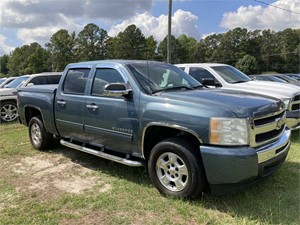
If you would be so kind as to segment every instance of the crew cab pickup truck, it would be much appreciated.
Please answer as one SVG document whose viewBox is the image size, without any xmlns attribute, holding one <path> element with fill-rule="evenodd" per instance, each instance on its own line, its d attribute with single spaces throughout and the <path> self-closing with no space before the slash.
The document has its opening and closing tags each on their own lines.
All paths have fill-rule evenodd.
<svg viewBox="0 0 300 225">
<path fill-rule="evenodd" d="M 20 76 L 16 78 L 11 82 L 5 86 L 6 87 L 0 89 L 0 123 L 4 123 L 16 121 L 18 117 L 17 102 L 16 100 L 17 88 L 21 87 L 25 87 L 35 85 L 54 84 L 58 84 L 59 81 L 62 73 L 54 72 L 45 72 L 43 73 L 27 75 Z"/>
<path fill-rule="evenodd" d="M 259 81 L 253 80 L 243 73 L 237 69 L 229 65 L 224 64 L 212 63 L 190 63 L 188 64 L 177 64 L 176 66 L 180 68 L 197 80 L 208 87 L 238 90 L 261 94 L 278 98 L 284 101 L 287 112 L 287 127 L 292 130 L 300 129 L 300 88 L 294 85 L 286 84 L 264 81 Z"/>
<path fill-rule="evenodd" d="M 29 135 L 32 146 L 40 150 L 49 148 L 53 142 L 53 136 L 60 139 L 60 143 L 65 146 L 133 167 L 146 166 L 153 184 L 163 194 L 181 198 L 194 198 L 200 195 L 208 185 L 213 194 L 233 192 L 258 181 L 272 173 L 282 165 L 288 153 L 291 133 L 285 126 L 286 117 L 284 103 L 280 100 L 237 91 L 205 88 L 197 81 L 177 67 L 164 63 L 152 61 L 142 61 L 111 60 L 68 64 L 58 85 L 35 86 L 19 89 L 18 98 L 20 121 L 29 128 Z"/>
</svg>

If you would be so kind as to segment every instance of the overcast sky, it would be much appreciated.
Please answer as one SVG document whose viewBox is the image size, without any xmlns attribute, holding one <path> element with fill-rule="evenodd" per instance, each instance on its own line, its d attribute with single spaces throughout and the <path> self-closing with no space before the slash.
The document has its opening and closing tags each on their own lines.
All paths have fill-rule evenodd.
<svg viewBox="0 0 300 225">
<path fill-rule="evenodd" d="M 131 24 L 137 25 L 146 37 L 153 35 L 157 41 L 161 41 L 167 34 L 168 4 L 168 0 L 0 0 L 0 55 L 7 54 L 17 47 L 34 42 L 39 42 L 43 47 L 45 43 L 50 41 L 50 37 L 56 32 L 61 29 L 66 29 L 70 32 L 75 31 L 77 35 L 87 23 L 94 23 L 106 30 L 110 36 L 114 36 Z M 300 28 L 300 0 L 185 0 L 173 0 L 172 21 L 172 34 L 176 36 L 183 34 L 194 37 L 198 40 L 210 34 L 225 32 L 236 27 L 243 27 L 249 29 L 270 29 L 275 31 L 279 31 L 288 28 Z"/>
</svg>

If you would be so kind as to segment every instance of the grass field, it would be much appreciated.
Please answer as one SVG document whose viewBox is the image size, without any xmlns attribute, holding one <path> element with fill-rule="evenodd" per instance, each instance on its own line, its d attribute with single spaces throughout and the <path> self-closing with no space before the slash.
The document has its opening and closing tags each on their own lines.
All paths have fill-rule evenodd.
<svg viewBox="0 0 300 225">
<path fill-rule="evenodd" d="M 70 149 L 59 147 L 46 152 L 33 150 L 29 142 L 27 128 L 18 124 L 0 125 L 0 225 L 25 224 L 140 224 L 261 224 L 299 224 L 300 196 L 300 149 L 299 132 L 293 132 L 291 148 L 286 162 L 279 170 L 266 180 L 240 193 L 224 196 L 203 195 L 202 200 L 192 201 L 178 200 L 164 197 L 151 185 L 149 177 L 144 168 L 131 168 Z"/>
</svg>

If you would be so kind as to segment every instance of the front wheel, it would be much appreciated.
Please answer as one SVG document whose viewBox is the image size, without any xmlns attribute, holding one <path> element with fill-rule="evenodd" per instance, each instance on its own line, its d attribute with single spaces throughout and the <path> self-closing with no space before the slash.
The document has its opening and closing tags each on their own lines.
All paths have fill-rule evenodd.
<svg viewBox="0 0 300 225">
<path fill-rule="evenodd" d="M 148 169 L 150 177 L 153 183 L 159 191 L 160 193 L 174 197 L 193 199 L 198 197 L 203 191 L 206 185 L 206 180 L 200 156 L 197 152 L 197 148 L 190 144 L 185 139 L 175 138 L 170 138 L 158 143 L 153 149 L 150 154 L 150 157 L 148 161 Z"/>
<path fill-rule="evenodd" d="M 39 117 L 34 117 L 30 120 L 29 125 L 29 135 L 30 141 L 32 145 L 35 149 L 41 150 L 45 150 L 51 147 L 51 146 L 53 142 L 53 136 L 45 130 L 44 124 L 43 123 L 41 117 L 37 116 Z"/>
</svg>

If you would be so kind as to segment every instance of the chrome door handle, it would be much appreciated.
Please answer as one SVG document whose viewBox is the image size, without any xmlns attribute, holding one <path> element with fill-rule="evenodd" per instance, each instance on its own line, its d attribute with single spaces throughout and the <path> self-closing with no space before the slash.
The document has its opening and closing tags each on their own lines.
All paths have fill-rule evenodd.
<svg viewBox="0 0 300 225">
<path fill-rule="evenodd" d="M 58 104 L 63 106 L 66 105 L 66 102 L 62 100 L 58 100 L 57 103 Z"/>
<path fill-rule="evenodd" d="M 95 111 L 96 110 L 99 108 L 97 105 L 92 105 L 94 104 L 90 105 L 86 105 L 87 108 Z"/>
</svg>

